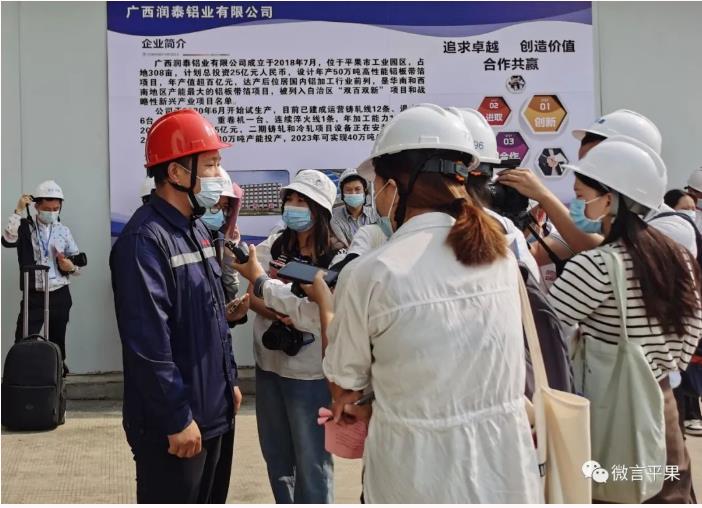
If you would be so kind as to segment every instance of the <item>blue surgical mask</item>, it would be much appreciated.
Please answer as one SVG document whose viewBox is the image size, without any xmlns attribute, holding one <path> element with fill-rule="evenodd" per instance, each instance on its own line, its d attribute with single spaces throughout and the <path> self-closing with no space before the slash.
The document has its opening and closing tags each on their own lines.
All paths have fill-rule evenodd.
<svg viewBox="0 0 702 508">
<path fill-rule="evenodd" d="M 59 216 L 59 212 L 53 211 L 47 211 L 40 210 L 38 213 L 38 217 L 41 222 L 47 225 L 53 224 L 57 222 Z"/>
<path fill-rule="evenodd" d="M 380 228 L 388 239 L 392 236 L 393 230 L 391 220 L 387 217 L 379 217 L 377 223 Z"/>
<path fill-rule="evenodd" d="M 595 233 L 602 234 L 602 221 L 603 215 L 597 219 L 590 219 L 585 215 L 585 211 L 587 204 L 591 203 L 605 196 L 601 196 L 586 202 L 581 199 L 575 199 L 570 204 L 569 210 L 571 218 L 578 229 L 586 233 Z"/>
<path fill-rule="evenodd" d="M 343 199 L 346 204 L 347 205 L 352 208 L 357 208 L 361 206 L 365 203 L 365 194 L 345 194 Z"/>
<path fill-rule="evenodd" d="M 225 179 L 221 177 L 199 177 L 201 190 L 195 196 L 198 203 L 205 208 L 210 208 L 218 203 L 224 189 Z"/>
<path fill-rule="evenodd" d="M 380 216 L 377 222 L 377 224 L 381 229 L 387 238 L 389 239 L 392 235 L 394 231 L 393 230 L 392 222 L 388 216 Z M 389 179 L 384 186 L 377 192 L 375 194 L 374 198 L 377 199 L 377 197 L 385 188 L 389 183 Z M 392 209 L 397 193 L 397 187 L 388 212 L 389 214 Z M 380 213 L 376 206 L 376 210 L 380 215 Z"/>
<path fill-rule="evenodd" d="M 313 226 L 314 222 L 312 218 L 310 209 L 309 208 L 285 205 L 282 218 L 287 227 L 297 232 L 303 232 L 308 230 Z"/>
<path fill-rule="evenodd" d="M 217 231 L 221 229 L 225 222 L 225 218 L 222 210 L 220 210 L 216 213 L 209 212 L 209 210 L 200 218 L 211 231 Z"/>
</svg>

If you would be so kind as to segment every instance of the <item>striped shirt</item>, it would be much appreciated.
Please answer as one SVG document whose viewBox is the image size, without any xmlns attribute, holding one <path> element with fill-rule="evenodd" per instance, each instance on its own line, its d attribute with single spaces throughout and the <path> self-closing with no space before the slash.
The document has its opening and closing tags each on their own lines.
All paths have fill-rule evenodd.
<svg viewBox="0 0 702 508">
<path fill-rule="evenodd" d="M 358 230 L 363 226 L 377 223 L 378 219 L 378 215 L 372 206 L 363 206 L 361 215 L 356 219 L 349 213 L 346 206 L 343 205 L 333 210 L 332 217 L 330 225 L 333 233 L 345 249 L 348 248 L 352 242 L 353 238 Z"/>
<path fill-rule="evenodd" d="M 596 340 L 615 345 L 619 342 L 621 316 L 614 299 L 612 284 L 603 258 L 598 248 L 577 255 L 567 264 L 563 272 L 550 289 L 548 299 L 561 319 L 569 325 L 580 324 L 581 338 L 585 340 Z M 702 335 L 702 312 L 698 309 L 694 316 L 685 319 L 688 333 L 681 337 L 676 335 L 664 335 L 659 323 L 654 317 L 648 320 L 639 282 L 633 274 L 631 257 L 621 243 L 612 244 L 624 261 L 627 280 L 627 332 L 631 341 L 641 346 L 652 370 L 658 380 L 662 379 L 671 371 L 686 369 Z"/>
</svg>

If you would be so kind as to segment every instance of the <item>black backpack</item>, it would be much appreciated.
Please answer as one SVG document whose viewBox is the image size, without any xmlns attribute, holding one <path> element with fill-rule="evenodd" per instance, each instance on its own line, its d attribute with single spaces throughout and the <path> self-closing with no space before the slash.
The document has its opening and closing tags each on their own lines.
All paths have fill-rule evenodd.
<svg viewBox="0 0 702 508">
<path fill-rule="evenodd" d="M 22 267 L 24 287 L 24 309 L 23 338 L 9 349 L 5 361 L 1 385 L 2 425 L 13 430 L 48 430 L 64 423 L 66 406 L 65 389 L 63 374 L 63 360 L 59 346 L 48 341 L 49 291 L 48 266 L 31 265 Z M 37 271 L 44 272 L 44 336 L 38 334 L 28 335 L 28 322 L 29 274 Z"/>
<path fill-rule="evenodd" d="M 524 264 L 520 264 L 521 273 L 524 280 L 539 340 L 548 381 L 549 387 L 565 392 L 574 393 L 574 375 L 567 340 L 568 338 L 563 324 L 547 299 L 543 290 Z M 525 393 L 531 401 L 534 390 L 534 379 L 532 362 L 525 336 L 526 363 L 527 371 Z"/>
</svg>

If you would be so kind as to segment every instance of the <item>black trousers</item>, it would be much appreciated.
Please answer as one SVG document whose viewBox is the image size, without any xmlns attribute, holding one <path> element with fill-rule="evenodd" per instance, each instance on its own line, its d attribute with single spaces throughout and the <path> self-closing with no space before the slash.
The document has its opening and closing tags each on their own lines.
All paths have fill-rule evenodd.
<svg viewBox="0 0 702 508">
<path fill-rule="evenodd" d="M 65 345 L 66 332 L 72 301 L 69 286 L 64 286 L 49 293 L 49 340 L 59 346 L 64 362 L 64 371 L 65 369 L 66 354 Z M 44 292 L 29 291 L 29 334 L 39 334 L 44 322 Z M 23 327 L 24 299 L 20 305 L 20 312 L 18 316 L 15 335 L 15 343 L 23 339 Z"/>
<path fill-rule="evenodd" d="M 225 434 L 203 441 L 201 454 L 188 459 L 182 459 L 168 453 L 168 439 L 159 440 L 139 439 L 131 443 L 136 465 L 137 502 L 141 504 L 164 503 L 172 504 L 179 503 L 222 504 L 226 502 L 231 474 L 234 436 L 234 428 Z"/>
</svg>

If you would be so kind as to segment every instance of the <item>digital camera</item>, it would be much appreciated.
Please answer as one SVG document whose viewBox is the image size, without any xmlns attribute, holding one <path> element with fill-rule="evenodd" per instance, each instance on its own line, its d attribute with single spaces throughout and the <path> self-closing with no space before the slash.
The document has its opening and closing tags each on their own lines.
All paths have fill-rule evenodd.
<svg viewBox="0 0 702 508">
<path fill-rule="evenodd" d="M 275 321 L 262 336 L 262 343 L 267 349 L 274 350 L 280 350 L 290 356 L 294 356 L 298 354 L 301 348 L 305 345 L 311 343 L 311 341 L 306 342 L 302 332 L 286 325 L 280 321 Z"/>
</svg>

